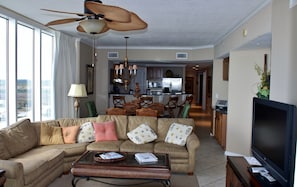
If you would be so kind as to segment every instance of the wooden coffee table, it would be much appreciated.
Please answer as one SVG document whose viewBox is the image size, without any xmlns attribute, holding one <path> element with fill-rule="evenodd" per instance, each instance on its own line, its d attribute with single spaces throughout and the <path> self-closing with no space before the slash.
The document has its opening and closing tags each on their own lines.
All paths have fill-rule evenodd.
<svg viewBox="0 0 297 187">
<path fill-rule="evenodd" d="M 169 159 L 167 154 L 155 154 L 158 158 L 158 162 L 151 164 L 140 164 L 136 161 L 134 157 L 134 153 L 120 153 L 125 155 L 125 159 L 120 161 L 110 162 L 99 162 L 94 160 L 94 155 L 103 152 L 91 151 L 86 151 L 82 156 L 75 161 L 72 165 L 71 173 L 73 173 L 72 186 L 75 187 L 77 182 L 81 179 L 84 178 L 88 180 L 92 180 L 100 182 L 100 178 L 107 178 L 130 179 L 142 179 L 148 182 L 161 182 L 164 186 L 169 187 L 171 186 L 170 179 L 171 176 Z M 111 185 L 117 185 L 116 183 Z"/>
</svg>

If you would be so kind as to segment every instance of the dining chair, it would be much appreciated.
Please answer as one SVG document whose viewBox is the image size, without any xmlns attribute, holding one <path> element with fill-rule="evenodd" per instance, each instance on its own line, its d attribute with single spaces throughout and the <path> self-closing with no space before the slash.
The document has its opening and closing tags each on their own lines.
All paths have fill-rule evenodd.
<svg viewBox="0 0 297 187">
<path fill-rule="evenodd" d="M 174 113 L 174 109 L 178 108 L 177 107 L 178 101 L 179 98 L 176 96 L 171 96 L 170 95 L 169 100 L 165 106 L 166 107 L 164 107 L 167 112 L 168 110 L 169 116 L 170 118 L 174 118 L 175 117 Z"/>
<path fill-rule="evenodd" d="M 180 117 L 183 118 L 188 118 L 189 117 L 189 113 L 191 106 L 189 103 L 186 103 L 184 106 Z"/>
<path fill-rule="evenodd" d="M 106 114 L 109 115 L 126 115 L 126 110 L 122 108 L 109 108 L 106 110 Z"/>
<path fill-rule="evenodd" d="M 157 117 L 158 115 L 158 111 L 156 110 L 154 110 L 150 108 L 140 108 L 142 109 L 137 109 L 136 112 L 136 116 L 150 116 Z"/>
<path fill-rule="evenodd" d="M 142 108 L 146 108 L 150 106 L 153 102 L 153 97 L 151 96 L 141 96 L 140 99 L 140 107 Z"/>
<path fill-rule="evenodd" d="M 95 103 L 94 101 L 87 101 L 86 104 L 88 111 L 88 116 L 91 117 L 96 117 L 98 115 Z"/>
<path fill-rule="evenodd" d="M 159 103 L 155 102 L 153 103 L 148 107 L 154 110 L 157 110 L 158 112 L 158 117 L 164 117 L 164 113 L 165 109 L 164 110 L 165 105 L 163 103 Z"/>
<path fill-rule="evenodd" d="M 187 103 L 191 105 L 191 104 L 193 100 L 193 96 L 194 95 L 191 94 L 187 95 L 185 99 L 182 103 L 177 106 L 179 109 L 178 116 L 181 116 L 183 109 L 185 105 L 186 103 L 187 105 Z"/>
<path fill-rule="evenodd" d="M 113 96 L 113 103 L 115 108 L 123 108 L 125 103 L 126 103 L 125 98 L 125 96 Z"/>
</svg>

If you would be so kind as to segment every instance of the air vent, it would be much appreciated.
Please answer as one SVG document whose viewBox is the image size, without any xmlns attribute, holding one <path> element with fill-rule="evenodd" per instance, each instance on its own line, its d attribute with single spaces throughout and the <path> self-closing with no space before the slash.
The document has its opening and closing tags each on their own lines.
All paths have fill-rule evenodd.
<svg viewBox="0 0 297 187">
<path fill-rule="evenodd" d="M 181 52 L 177 52 L 179 53 L 176 53 L 176 59 L 188 59 L 188 53 Z"/>
<path fill-rule="evenodd" d="M 108 58 L 119 58 L 119 53 L 117 52 L 108 52 Z"/>
</svg>

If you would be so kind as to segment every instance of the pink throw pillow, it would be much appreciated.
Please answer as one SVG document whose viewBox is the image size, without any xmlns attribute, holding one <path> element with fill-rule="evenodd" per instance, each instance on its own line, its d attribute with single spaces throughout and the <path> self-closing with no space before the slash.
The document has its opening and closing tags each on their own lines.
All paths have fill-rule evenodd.
<svg viewBox="0 0 297 187">
<path fill-rule="evenodd" d="M 70 144 L 75 143 L 76 143 L 76 140 L 77 136 L 80 126 L 71 126 L 67 127 L 62 127 L 62 131 L 64 142 L 65 144 L 70 143 Z"/>
<path fill-rule="evenodd" d="M 93 126 L 94 126 L 96 142 L 100 141 L 113 140 L 118 140 L 116 132 L 115 123 L 114 121 L 108 121 L 106 122 L 93 122 Z"/>
</svg>

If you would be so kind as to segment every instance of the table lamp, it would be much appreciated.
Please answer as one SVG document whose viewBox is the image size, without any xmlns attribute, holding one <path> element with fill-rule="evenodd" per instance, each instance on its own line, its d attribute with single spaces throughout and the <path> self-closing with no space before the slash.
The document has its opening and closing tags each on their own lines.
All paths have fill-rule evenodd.
<svg viewBox="0 0 297 187">
<path fill-rule="evenodd" d="M 79 104 L 79 98 L 82 97 L 87 97 L 87 95 L 86 88 L 84 84 L 71 84 L 70 91 L 69 89 L 68 96 L 75 98 L 73 99 L 75 99 L 74 104 L 75 112 L 76 116 L 74 117 L 78 118 Z"/>
</svg>

